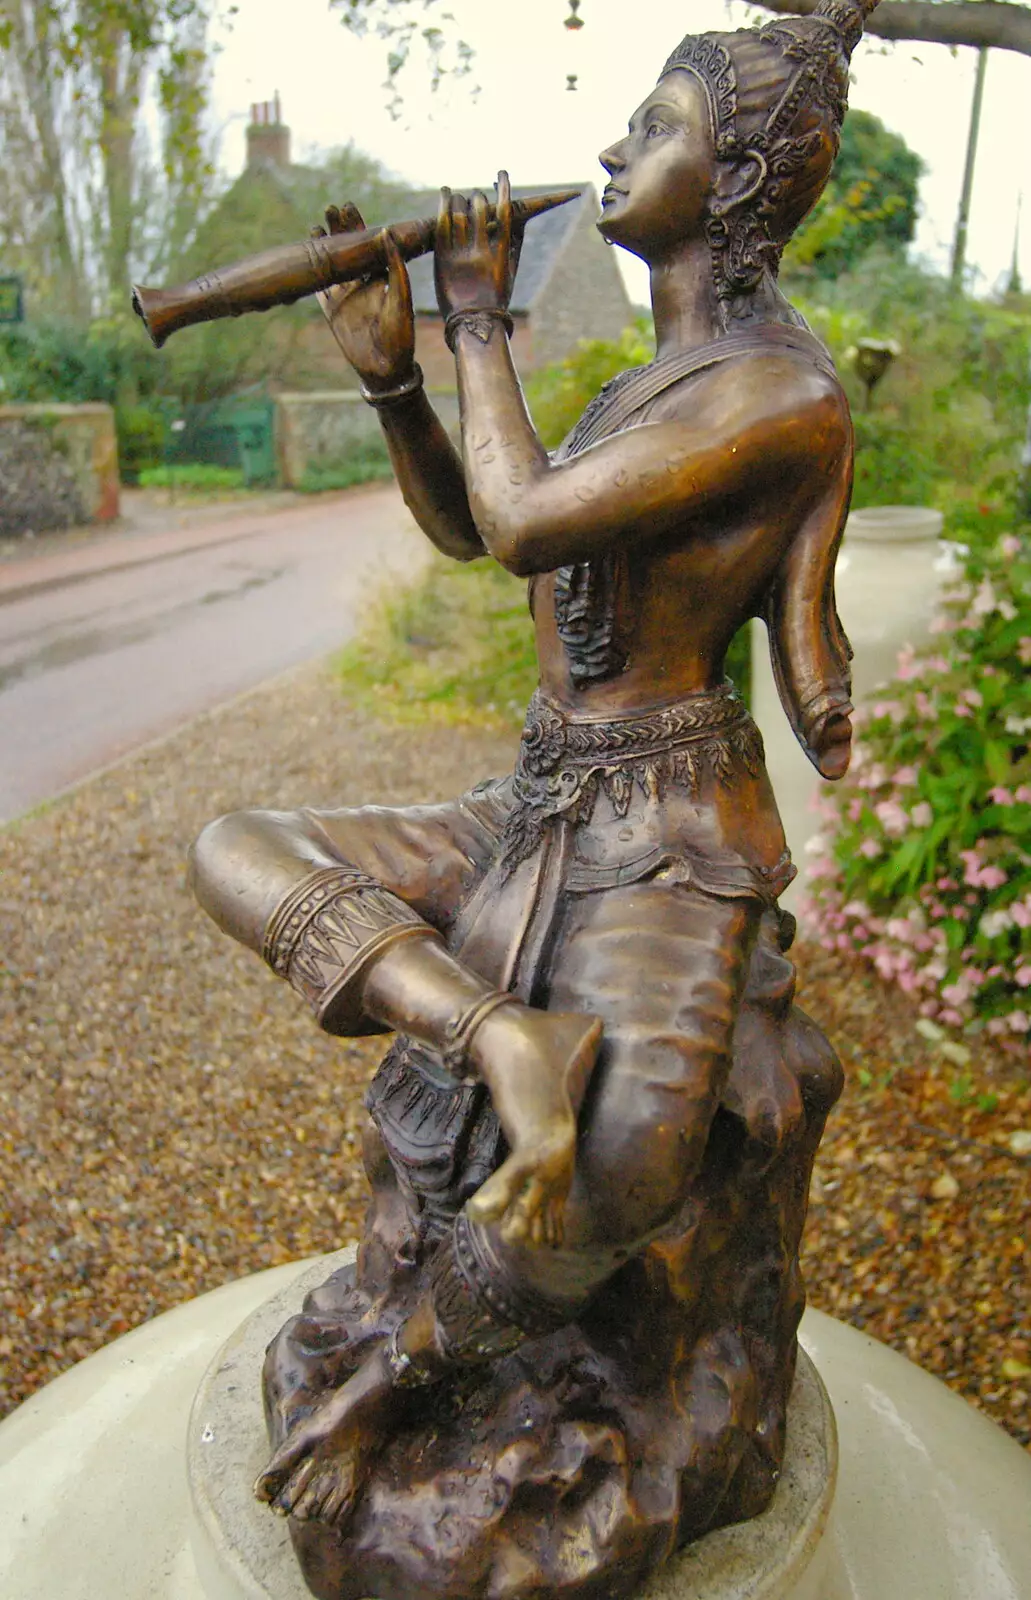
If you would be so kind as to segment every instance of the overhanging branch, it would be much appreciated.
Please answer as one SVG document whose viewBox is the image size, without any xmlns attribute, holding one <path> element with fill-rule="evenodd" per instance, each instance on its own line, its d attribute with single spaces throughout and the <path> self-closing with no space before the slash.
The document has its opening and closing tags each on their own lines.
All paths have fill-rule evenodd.
<svg viewBox="0 0 1031 1600">
<path fill-rule="evenodd" d="M 1014 3 L 1010 0 L 883 0 L 866 22 L 866 33 L 885 39 L 931 42 L 953 46 L 957 45 L 1003 49 L 1031 55 L 1031 7 Z M 815 10 L 818 0 L 759 0 L 763 8 L 781 14 L 808 14 Z"/>
</svg>

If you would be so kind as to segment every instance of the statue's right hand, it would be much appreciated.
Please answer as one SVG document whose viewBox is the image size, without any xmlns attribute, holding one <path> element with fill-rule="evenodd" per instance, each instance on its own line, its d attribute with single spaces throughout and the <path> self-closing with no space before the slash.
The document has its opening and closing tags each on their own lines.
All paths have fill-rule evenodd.
<svg viewBox="0 0 1031 1600">
<path fill-rule="evenodd" d="M 415 351 L 415 325 L 410 283 L 406 267 L 392 234 L 386 232 L 387 277 L 335 286 L 317 297 L 339 347 L 370 391 L 392 389 L 412 374 Z M 314 236 L 323 237 L 362 230 L 366 226 L 357 208 L 349 203 L 342 207 L 330 206 L 326 212 L 326 227 L 313 230 Z"/>
</svg>

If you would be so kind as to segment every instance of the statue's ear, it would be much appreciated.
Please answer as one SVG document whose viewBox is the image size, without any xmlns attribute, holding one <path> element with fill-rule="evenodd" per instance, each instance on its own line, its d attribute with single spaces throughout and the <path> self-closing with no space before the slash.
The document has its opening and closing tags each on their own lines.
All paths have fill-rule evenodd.
<svg viewBox="0 0 1031 1600">
<path fill-rule="evenodd" d="M 762 153 L 751 150 L 731 160 L 720 162 L 710 205 L 711 215 L 721 217 L 734 210 L 749 204 L 761 191 L 765 184 L 767 176 L 767 165 Z"/>
</svg>

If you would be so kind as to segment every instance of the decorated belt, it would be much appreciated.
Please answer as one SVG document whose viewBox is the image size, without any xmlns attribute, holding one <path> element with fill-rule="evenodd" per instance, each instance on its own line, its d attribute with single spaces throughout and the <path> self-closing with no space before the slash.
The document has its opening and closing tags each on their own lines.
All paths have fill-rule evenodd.
<svg viewBox="0 0 1031 1600">
<path fill-rule="evenodd" d="M 514 807 L 505 828 L 505 862 L 511 867 L 537 847 L 545 821 L 561 816 L 576 824 L 589 821 L 600 793 L 604 790 L 617 817 L 626 817 L 636 785 L 648 799 L 660 800 L 671 784 L 694 798 L 706 780 L 728 785 L 743 767 L 754 777 L 761 771 L 764 757 L 761 735 L 730 682 L 714 690 L 701 692 L 672 705 L 638 715 L 600 721 L 573 718 L 538 690 L 530 703 L 513 781 Z"/>
</svg>

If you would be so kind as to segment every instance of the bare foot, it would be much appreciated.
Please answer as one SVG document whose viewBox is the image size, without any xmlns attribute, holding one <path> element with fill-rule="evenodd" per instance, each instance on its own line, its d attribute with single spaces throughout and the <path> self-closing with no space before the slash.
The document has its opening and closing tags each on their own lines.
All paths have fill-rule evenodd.
<svg viewBox="0 0 1031 1600">
<path fill-rule="evenodd" d="M 511 1152 L 506 1161 L 467 1204 L 468 1213 L 476 1222 L 500 1222 L 503 1239 L 556 1247 L 563 1241 L 565 1204 L 573 1178 L 576 1146 L 576 1119 L 601 1042 L 603 1028 L 599 1019 L 580 1013 L 550 1013 L 516 1005 L 501 1008 L 485 1020 L 474 1041 L 475 1064 L 488 1088 Z"/>
<path fill-rule="evenodd" d="M 390 1372 L 381 1350 L 375 1351 L 343 1386 L 326 1396 L 314 1412 L 295 1427 L 273 1456 L 255 1484 L 255 1495 L 282 1516 L 339 1524 L 352 1513 L 384 1433 L 392 1386 Z"/>
</svg>

